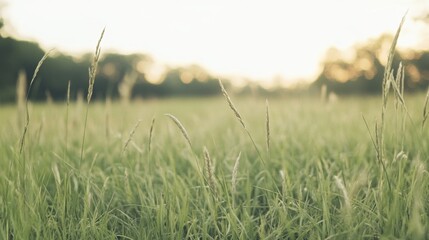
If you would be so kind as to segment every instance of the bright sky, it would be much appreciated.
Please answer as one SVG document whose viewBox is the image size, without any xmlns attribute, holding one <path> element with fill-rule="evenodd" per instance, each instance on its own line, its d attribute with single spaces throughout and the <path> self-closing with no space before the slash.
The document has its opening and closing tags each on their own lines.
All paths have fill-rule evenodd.
<svg viewBox="0 0 429 240">
<path fill-rule="evenodd" d="M 408 17 L 398 44 L 407 47 L 423 47 L 423 30 L 428 34 L 428 26 L 413 21 L 414 16 L 424 13 L 423 9 L 429 9 L 429 0 L 289 0 L 277 1 L 273 0 L 255 1 L 221 0 L 212 1 L 196 0 L 125 0 L 117 1 L 95 0 L 5 0 L 7 5 L 1 10 L 8 24 L 12 27 L 14 35 L 27 39 L 36 40 L 45 48 L 54 48 L 70 53 L 92 52 L 102 28 L 106 26 L 106 33 L 102 45 L 105 50 L 114 50 L 126 53 L 139 52 L 150 54 L 158 61 L 172 65 L 199 64 L 213 74 L 221 76 L 242 76 L 254 79 L 266 80 L 274 78 L 283 79 L 287 82 L 299 79 L 314 79 L 320 70 L 320 61 L 329 47 L 333 46 L 343 49 L 385 32 L 394 33 L 404 13 L 409 10 Z"/>
</svg>

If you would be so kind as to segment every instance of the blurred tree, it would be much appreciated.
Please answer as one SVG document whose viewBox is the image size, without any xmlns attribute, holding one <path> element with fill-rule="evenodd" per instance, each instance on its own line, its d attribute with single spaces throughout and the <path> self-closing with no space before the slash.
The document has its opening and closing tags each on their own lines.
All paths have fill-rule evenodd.
<svg viewBox="0 0 429 240">
<path fill-rule="evenodd" d="M 83 59 L 79 61 L 70 56 L 65 55 L 60 53 L 56 53 L 47 59 L 44 64 L 39 73 L 40 79 L 40 87 L 38 97 L 38 99 L 44 99 L 46 94 L 49 93 L 54 100 L 66 99 L 68 81 L 71 81 L 71 97 L 75 98 L 78 91 L 82 91 L 87 88 L 88 71 L 88 67 L 90 64 L 89 60 Z"/>
<path fill-rule="evenodd" d="M 15 94 L 16 82 L 18 77 L 18 73 L 21 69 L 25 71 L 26 76 L 31 77 L 37 64 L 39 60 L 44 54 L 43 50 L 36 44 L 31 42 L 23 41 L 18 41 L 11 38 L 4 38 L 0 36 L 0 54 L 1 52 L 0 61 L 0 102 L 7 101 L 11 101 L 15 100 Z"/>
<path fill-rule="evenodd" d="M 323 65 L 323 69 L 316 80 L 312 85 L 312 88 L 320 89 L 325 85 L 328 92 L 333 92 L 339 94 L 369 94 L 380 93 L 384 74 L 384 65 L 386 61 L 392 37 L 388 35 L 381 35 L 380 37 L 369 41 L 361 45 L 357 45 L 353 50 L 353 57 L 348 59 L 338 49 L 332 49 L 328 50 Z M 395 52 L 393 64 L 395 75 L 400 61 L 403 61 L 401 54 L 399 52 Z M 407 90 L 411 90 L 408 77 L 405 78 Z"/>
</svg>

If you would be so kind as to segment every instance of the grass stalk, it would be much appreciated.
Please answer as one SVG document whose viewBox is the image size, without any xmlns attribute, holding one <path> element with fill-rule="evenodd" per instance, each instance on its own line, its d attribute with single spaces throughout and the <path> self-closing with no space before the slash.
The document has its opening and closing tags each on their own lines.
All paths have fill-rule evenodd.
<svg viewBox="0 0 429 240">
<path fill-rule="evenodd" d="M 192 144 L 190 140 L 189 136 L 184 126 L 183 125 L 174 115 L 170 114 L 165 114 L 165 116 L 169 117 L 176 125 L 179 129 L 181 132 L 183 136 L 186 140 L 191 149 L 193 149 Z"/>
<path fill-rule="evenodd" d="M 131 141 L 134 135 L 142 120 L 140 119 L 139 119 L 130 133 L 128 138 L 125 143 L 122 150 L 122 154 L 123 154 Z"/>
<path fill-rule="evenodd" d="M 64 158 L 65 160 L 68 154 L 68 136 L 69 114 L 70 96 L 70 81 L 68 81 L 67 91 L 66 106 L 66 110 L 65 127 L 65 150 L 64 154 L 65 154 Z"/>
<path fill-rule="evenodd" d="M 84 156 L 84 151 L 85 141 L 87 126 L 88 119 L 89 105 L 92 97 L 95 81 L 97 70 L 99 60 L 101 51 L 101 47 L 100 45 L 104 35 L 105 31 L 105 29 L 103 29 L 100 36 L 96 47 L 94 56 L 89 71 L 89 81 L 87 97 L 87 104 L 84 123 L 84 127 L 83 132 L 81 149 L 79 165 L 80 166 L 83 160 Z"/>
<path fill-rule="evenodd" d="M 210 189 L 214 198 L 217 199 L 217 195 L 216 180 L 214 172 L 214 168 L 213 163 L 211 159 L 208 151 L 206 147 L 204 147 L 203 151 L 206 169 L 206 178 Z"/>
<path fill-rule="evenodd" d="M 260 152 L 253 138 L 245 124 L 243 119 L 241 115 L 233 103 L 228 93 L 224 87 L 221 80 L 219 79 L 218 79 L 220 87 L 221 87 L 222 94 L 223 94 L 228 104 L 228 105 L 234 114 L 236 118 L 247 134 L 251 141 L 259 157 L 263 164 L 265 164 L 265 161 Z"/>
<path fill-rule="evenodd" d="M 427 122 L 427 119 L 429 115 L 428 107 L 429 97 L 429 86 L 426 93 L 425 100 L 423 110 L 422 128 L 423 130 L 426 120 Z"/>
<path fill-rule="evenodd" d="M 148 150 L 149 154 L 151 151 L 152 141 L 154 128 L 155 122 L 155 117 L 152 118 L 150 129 L 149 132 L 148 148 Z"/>
<path fill-rule="evenodd" d="M 384 161 L 384 139 L 385 117 L 385 113 L 387 108 L 388 96 L 390 91 L 390 87 L 397 84 L 392 83 L 394 79 L 393 72 L 393 61 L 396 49 L 397 42 L 403 25 L 405 20 L 405 14 L 401 21 L 394 37 L 393 41 L 389 50 L 388 58 L 383 78 L 382 91 L 382 101 L 381 120 L 379 136 L 379 140 L 380 144 L 378 145 L 379 149 L 379 157 L 380 157 L 379 161 Z"/>
<path fill-rule="evenodd" d="M 388 175 L 387 169 L 384 162 L 385 158 L 384 147 L 385 149 L 384 134 L 386 121 L 385 117 L 387 109 L 388 99 L 389 94 L 392 87 L 397 99 L 404 106 L 405 102 L 401 93 L 398 86 L 397 86 L 393 72 L 393 61 L 396 49 L 397 42 L 405 19 L 405 14 L 401 21 L 394 37 L 393 41 L 389 50 L 388 58 L 383 78 L 382 87 L 382 97 L 381 116 L 381 120 L 380 124 L 376 123 L 375 126 L 375 140 L 371 134 L 371 139 L 376 149 L 377 159 L 381 166 L 387 181 L 390 192 L 392 192 L 391 182 Z M 363 118 L 366 126 L 370 133 L 369 127 L 367 121 Z M 401 68 L 398 72 L 398 78 L 401 77 Z"/>
<path fill-rule="evenodd" d="M 238 175 L 239 163 L 241 155 L 241 152 L 240 152 L 237 157 L 235 161 L 232 173 L 232 178 L 231 182 L 232 188 L 232 195 L 235 195 L 237 191 L 237 179 Z"/>
<path fill-rule="evenodd" d="M 44 54 L 44 55 L 38 63 L 34 72 L 27 91 L 25 103 L 25 107 L 26 121 L 23 132 L 20 139 L 19 150 L 19 156 L 23 155 L 22 154 L 25 142 L 25 138 L 28 128 L 30 122 L 29 109 L 28 111 L 29 100 L 29 96 L 34 82 L 40 69 L 44 62 L 48 57 L 53 50 L 49 50 L 49 51 Z"/>
</svg>

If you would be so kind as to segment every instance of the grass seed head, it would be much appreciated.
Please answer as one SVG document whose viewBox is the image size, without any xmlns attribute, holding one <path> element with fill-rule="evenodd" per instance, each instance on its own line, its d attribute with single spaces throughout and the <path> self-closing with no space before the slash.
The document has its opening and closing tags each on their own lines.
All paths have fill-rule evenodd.
<svg viewBox="0 0 429 240">
<path fill-rule="evenodd" d="M 185 128 L 182 124 L 174 115 L 170 114 L 165 114 L 165 116 L 167 116 L 174 122 L 181 132 L 184 137 L 187 141 L 190 147 L 192 148 L 192 145 L 188 134 Z"/>
<path fill-rule="evenodd" d="M 218 80 L 221 88 L 222 93 L 227 101 L 228 104 L 231 109 L 240 123 L 243 127 L 245 129 L 247 129 L 242 117 L 232 102 L 232 101 L 229 95 L 225 89 L 220 79 Z"/>
<path fill-rule="evenodd" d="M 214 174 L 214 168 L 213 163 L 211 159 L 208 151 L 206 147 L 205 146 L 203 150 L 206 168 L 206 175 L 207 181 L 209 185 L 211 191 L 216 198 L 217 193 L 216 188 L 216 180 Z"/>
<path fill-rule="evenodd" d="M 337 186 L 341 191 L 343 195 L 345 206 L 347 210 L 350 210 L 351 208 L 351 204 L 348 193 L 344 184 L 341 178 L 337 176 L 334 176 L 335 182 Z"/>
<path fill-rule="evenodd" d="M 152 118 L 150 129 L 149 132 L 148 151 L 150 152 L 151 150 L 151 146 L 153 134 L 154 127 L 155 121 L 155 117 Z"/>
<path fill-rule="evenodd" d="M 124 153 L 126 149 L 130 142 L 142 120 L 140 118 L 130 133 L 128 138 L 125 144 L 124 145 L 122 152 L 123 153 Z"/>
<path fill-rule="evenodd" d="M 241 152 L 240 152 L 237 157 L 233 168 L 232 177 L 232 192 L 235 193 L 236 193 L 237 180 L 239 164 L 240 159 L 241 155 Z"/>
</svg>

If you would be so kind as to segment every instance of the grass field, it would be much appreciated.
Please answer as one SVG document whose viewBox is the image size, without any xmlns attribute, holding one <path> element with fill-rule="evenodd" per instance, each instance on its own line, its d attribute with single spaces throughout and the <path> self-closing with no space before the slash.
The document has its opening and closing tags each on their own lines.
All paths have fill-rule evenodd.
<svg viewBox="0 0 429 240">
<path fill-rule="evenodd" d="M 239 113 L 245 129 L 224 98 L 150 100 L 125 104 L 96 102 L 90 104 L 82 159 L 81 154 L 85 120 L 86 102 L 74 102 L 70 104 L 29 104 L 30 121 L 21 155 L 20 140 L 25 124 L 25 112 L 14 106 L 0 106 L 0 239 L 425 239 L 429 238 L 429 181 L 427 172 L 429 155 L 429 126 L 421 127 L 424 96 L 404 96 L 411 120 L 403 109 L 396 106 L 393 97 L 386 105 L 382 143 L 383 155 L 380 163 L 371 136 L 378 145 L 374 129 L 376 121 L 380 125 L 382 102 L 381 97 L 346 98 L 334 103 L 326 103 L 316 98 L 294 99 L 270 99 L 268 109 L 264 99 L 231 97 L 235 108 Z M 367 120 L 369 131 L 362 116 Z"/>
<path fill-rule="evenodd" d="M 58 104 L 33 104 L 21 99 L 16 106 L 0 105 L 0 239 L 429 239 L 429 181 L 428 177 L 429 143 L 429 126 L 423 124 L 429 115 L 427 108 L 428 95 L 403 96 L 403 68 L 392 71 L 393 54 L 400 30 L 400 26 L 390 49 L 380 97 L 344 98 L 337 102 L 328 102 L 315 98 L 279 98 L 267 100 L 255 98 L 233 98 L 220 86 L 224 98 L 150 100 L 129 103 L 91 102 L 91 98 L 103 32 L 98 43 L 90 71 L 87 101 Z M 46 54 L 35 71 L 30 87 Z"/>
</svg>

